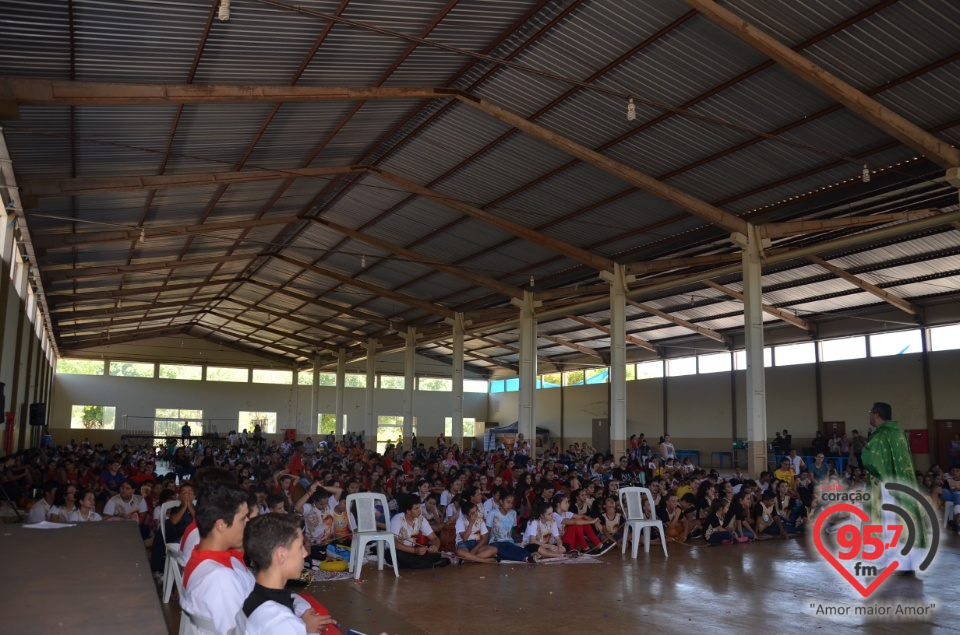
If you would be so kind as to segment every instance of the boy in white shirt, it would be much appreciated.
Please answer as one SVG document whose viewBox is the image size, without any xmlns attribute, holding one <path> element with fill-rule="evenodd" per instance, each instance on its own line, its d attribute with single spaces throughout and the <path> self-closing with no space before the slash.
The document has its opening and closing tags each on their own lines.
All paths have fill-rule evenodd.
<svg viewBox="0 0 960 635">
<path fill-rule="evenodd" d="M 244 601 L 242 611 L 247 620 L 243 632 L 247 635 L 304 635 L 308 632 L 324 632 L 329 625 L 336 625 L 336 620 L 328 614 L 320 615 L 310 609 L 301 618 L 296 615 L 294 602 L 296 597 L 283 589 L 288 580 L 299 578 L 307 552 L 298 519 L 291 515 L 269 514 L 255 518 L 249 522 L 244 537 L 244 550 L 256 575 L 254 588 Z"/>
<path fill-rule="evenodd" d="M 406 495 L 399 498 L 399 513 L 392 518 L 389 528 L 395 537 L 395 546 L 397 554 L 397 563 L 400 568 L 409 568 L 418 569 L 447 566 L 451 561 L 439 554 L 440 540 L 428 523 L 422 518 L 420 501 L 418 495 Z M 389 551 L 386 556 L 389 561 L 390 557 Z"/>
<path fill-rule="evenodd" d="M 496 563 L 501 560 L 497 555 L 497 548 L 488 544 L 489 534 L 484 518 L 480 513 L 480 508 L 474 503 L 470 501 L 464 501 L 461 505 L 461 513 L 455 524 L 456 538 L 456 555 L 463 560 L 487 563 Z"/>
</svg>

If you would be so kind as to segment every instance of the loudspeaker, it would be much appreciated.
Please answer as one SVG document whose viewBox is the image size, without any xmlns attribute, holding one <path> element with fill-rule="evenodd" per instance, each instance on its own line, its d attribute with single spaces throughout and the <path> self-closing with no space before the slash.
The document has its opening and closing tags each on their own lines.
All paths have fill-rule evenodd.
<svg viewBox="0 0 960 635">
<path fill-rule="evenodd" d="M 41 426 L 45 425 L 46 419 L 46 403 L 34 403 L 29 405 L 29 412 L 28 421 L 30 426 Z"/>
</svg>

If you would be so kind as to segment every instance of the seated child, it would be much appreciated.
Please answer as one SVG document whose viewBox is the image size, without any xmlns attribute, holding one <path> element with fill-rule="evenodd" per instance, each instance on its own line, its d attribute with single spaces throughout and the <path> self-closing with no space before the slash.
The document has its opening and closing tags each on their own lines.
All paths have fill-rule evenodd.
<svg viewBox="0 0 960 635">
<path fill-rule="evenodd" d="M 552 504 L 546 501 L 538 500 L 534 507 L 534 516 L 528 523 L 523 538 L 523 546 L 530 554 L 527 559 L 528 563 L 534 564 L 539 562 L 540 558 L 562 558 L 566 552 L 566 548 L 562 544 L 559 529 L 554 518 Z"/>
<path fill-rule="evenodd" d="M 491 510 L 486 517 L 486 523 L 490 533 L 490 544 L 498 549 L 498 554 L 502 560 L 517 561 L 525 561 L 528 554 L 526 550 L 514 542 L 512 533 L 517 524 L 517 513 L 513 508 L 515 497 L 510 493 L 501 495 L 499 507 Z"/>
<path fill-rule="evenodd" d="M 497 548 L 488 544 L 490 536 L 483 517 L 479 514 L 479 507 L 471 501 L 464 501 L 461 505 L 461 513 L 456 523 L 456 555 L 463 560 L 486 563 L 494 563 L 500 560 L 497 556 Z"/>
</svg>

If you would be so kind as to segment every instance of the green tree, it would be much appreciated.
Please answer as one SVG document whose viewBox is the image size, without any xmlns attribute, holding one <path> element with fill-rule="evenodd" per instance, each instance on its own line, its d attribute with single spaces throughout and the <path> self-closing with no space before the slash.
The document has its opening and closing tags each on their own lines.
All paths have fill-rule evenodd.
<svg viewBox="0 0 960 635">
<path fill-rule="evenodd" d="M 60 374 L 102 375 L 104 371 L 104 362 L 100 360 L 74 359 L 60 358 L 57 363 L 56 372 Z"/>
<path fill-rule="evenodd" d="M 102 429 L 104 426 L 104 406 L 84 406 L 81 417 L 84 427 L 88 429 Z"/>
</svg>

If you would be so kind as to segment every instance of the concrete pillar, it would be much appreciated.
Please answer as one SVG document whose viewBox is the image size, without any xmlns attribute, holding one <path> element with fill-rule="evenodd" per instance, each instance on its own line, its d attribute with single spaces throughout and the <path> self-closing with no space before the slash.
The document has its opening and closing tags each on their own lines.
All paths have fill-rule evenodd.
<svg viewBox="0 0 960 635">
<path fill-rule="evenodd" d="M 363 429 L 365 433 L 375 441 L 377 434 L 377 424 L 374 406 L 376 378 L 375 370 L 377 339 L 369 338 L 367 344 L 366 373 L 365 406 L 364 426 Z"/>
<path fill-rule="evenodd" d="M 530 443 L 532 449 L 535 448 L 535 397 L 537 370 L 537 322 L 535 310 L 541 303 L 534 301 L 532 292 L 525 290 L 523 300 L 513 299 L 513 303 L 520 308 L 520 368 L 519 377 L 520 383 L 518 417 L 518 434 L 523 434 L 525 439 Z"/>
<path fill-rule="evenodd" d="M 404 398 L 403 421 L 403 432 L 404 446 L 413 449 L 411 445 L 413 434 L 414 404 L 416 373 L 416 340 L 417 336 L 415 327 L 409 327 L 405 336 L 406 344 L 404 358 Z"/>
<path fill-rule="evenodd" d="M 319 384 L 320 366 L 319 362 L 320 358 L 318 351 L 314 356 L 311 387 L 310 423 L 309 427 L 318 434 L 320 430 L 319 413 Z"/>
<path fill-rule="evenodd" d="M 335 400 L 336 420 L 336 424 L 335 435 L 340 436 L 345 435 L 344 408 L 345 380 L 346 368 L 346 351 L 341 348 L 338 352 L 338 359 L 336 375 L 336 396 Z"/>
<path fill-rule="evenodd" d="M 746 386 L 747 432 L 749 448 L 748 455 L 748 467 L 750 475 L 755 478 L 767 467 L 767 432 L 765 394 L 764 341 L 762 302 L 761 240 L 751 225 L 751 234 L 740 242 L 743 248 L 742 257 L 744 303 L 744 326 L 747 368 L 746 369 Z"/>
<path fill-rule="evenodd" d="M 452 412 L 451 443 L 459 445 L 463 450 L 464 446 L 463 431 L 463 383 L 464 361 L 464 335 L 465 327 L 462 313 L 457 313 L 453 319 L 452 395 L 453 405 Z"/>
<path fill-rule="evenodd" d="M 615 264 L 613 273 L 601 272 L 601 278 L 610 283 L 610 391 L 609 415 L 610 419 L 610 450 L 616 457 L 623 454 L 627 451 L 626 380 L 625 366 L 626 362 L 626 291 L 628 283 L 634 280 L 633 276 L 627 277 L 622 265 Z"/>
</svg>

